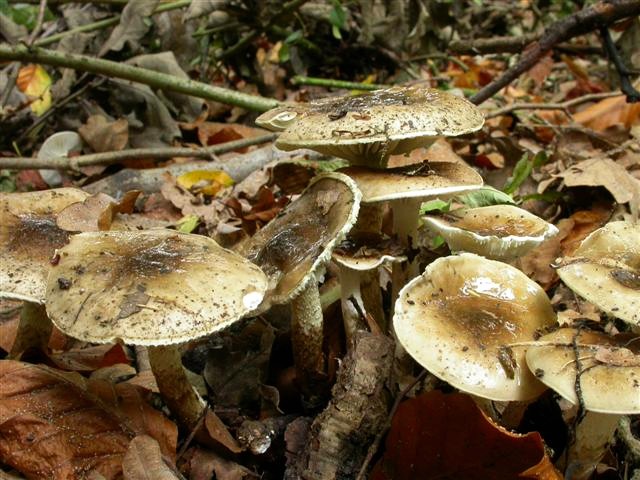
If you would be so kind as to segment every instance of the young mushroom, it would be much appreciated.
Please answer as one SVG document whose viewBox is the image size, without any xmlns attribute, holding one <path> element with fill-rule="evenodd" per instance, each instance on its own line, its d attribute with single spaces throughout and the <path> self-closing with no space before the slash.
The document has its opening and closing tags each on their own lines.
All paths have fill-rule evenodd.
<svg viewBox="0 0 640 480">
<path fill-rule="evenodd" d="M 557 273 L 569 288 L 608 314 L 621 319 L 633 325 L 640 326 L 640 223 L 614 221 L 593 232 L 586 238 L 570 257 L 562 258 Z"/>
<path fill-rule="evenodd" d="M 298 380 L 304 397 L 312 403 L 317 394 L 314 387 L 324 378 L 325 362 L 322 348 L 323 338 L 323 319 L 318 288 L 318 278 L 324 274 L 325 264 L 330 261 L 332 251 L 344 238 L 356 221 L 361 195 L 354 182 L 347 176 L 337 173 L 329 173 L 316 176 L 298 198 L 285 207 L 279 214 L 252 237 L 237 247 L 236 251 L 259 266 L 269 277 L 269 287 L 261 309 L 268 309 L 271 305 L 291 303 L 292 323 L 291 330 L 294 359 Z"/>
<path fill-rule="evenodd" d="M 91 343 L 106 343 L 121 341 L 127 344 L 149 346 L 150 363 L 160 391 L 167 404 L 183 426 L 192 430 L 203 410 L 204 404 L 188 381 L 182 365 L 177 345 L 221 330 L 245 317 L 261 303 L 267 286 L 266 276 L 254 265 L 238 255 L 223 248 L 207 237 L 179 233 L 171 230 L 147 231 L 107 231 L 82 233 L 73 237 L 68 245 L 59 250 L 59 261 L 50 271 L 47 284 L 46 309 L 54 324 L 67 335 Z"/>
<path fill-rule="evenodd" d="M 443 91 L 415 86 L 403 87 L 397 86 L 358 95 L 326 98 L 301 105 L 279 107 L 260 116 L 256 121 L 257 125 L 274 130 L 283 131 L 275 145 L 282 150 L 293 150 L 301 148 L 308 148 L 324 154 L 345 158 L 353 164 L 385 168 L 389 155 L 407 153 L 417 148 L 428 146 L 441 136 L 455 136 L 473 132 L 481 128 L 484 122 L 483 115 L 477 107 L 465 99 Z"/>
<path fill-rule="evenodd" d="M 555 226 L 532 214 L 523 209 L 509 205 L 494 205 L 485 207 L 464 209 L 453 211 L 443 216 L 423 216 L 422 220 L 425 227 L 440 235 L 444 238 L 452 252 L 457 252 L 461 251 L 478 254 L 494 260 L 509 261 L 524 255 L 547 239 L 556 235 L 559 231 Z"/>
<path fill-rule="evenodd" d="M 29 348 L 46 347 L 51 331 L 51 324 L 46 315 L 44 307 L 47 273 L 56 250 L 67 243 L 71 233 L 58 227 L 56 223 L 56 215 L 70 205 L 85 200 L 89 195 L 81 190 L 73 188 L 61 188 L 36 192 L 0 194 L 0 297 L 20 300 L 24 301 L 23 308 L 17 334 L 10 355 L 14 359 Z"/>
<path fill-rule="evenodd" d="M 620 419 L 624 415 L 640 414 L 640 337 L 634 337 L 627 334 L 614 336 L 579 328 L 562 328 L 540 338 L 529 346 L 526 355 L 527 364 L 536 377 L 571 403 L 580 407 L 576 421 L 573 441 L 569 444 L 566 454 L 566 468 L 573 480 L 585 480 L 590 478 L 612 439 Z"/>
<path fill-rule="evenodd" d="M 395 306 L 393 325 L 398 341 L 417 362 L 436 376 L 463 391 L 480 397 L 498 401 L 529 400 L 539 395 L 545 388 L 527 368 L 524 359 L 525 347 L 508 345 L 533 340 L 537 332 L 554 324 L 556 318 L 547 295 L 538 285 L 516 268 L 472 254 L 464 254 L 440 258 L 429 265 L 423 274 L 409 282 L 401 291 Z"/>
</svg>

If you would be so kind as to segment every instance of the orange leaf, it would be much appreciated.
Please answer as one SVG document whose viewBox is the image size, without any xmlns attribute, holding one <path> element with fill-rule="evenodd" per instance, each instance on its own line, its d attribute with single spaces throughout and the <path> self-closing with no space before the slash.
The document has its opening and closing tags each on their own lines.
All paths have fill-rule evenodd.
<svg viewBox="0 0 640 480">
<path fill-rule="evenodd" d="M 402 403 L 393 418 L 383 457 L 375 466 L 370 480 L 454 479 L 477 480 L 499 480 L 525 478 L 544 480 L 561 480 L 562 476 L 554 469 L 545 452 L 541 437 L 536 431 L 525 435 L 513 434 L 493 423 L 476 405 L 467 394 L 444 394 L 438 391 L 432 391 Z"/>
<path fill-rule="evenodd" d="M 54 478 L 61 480 L 87 478 L 88 472 L 97 472 L 107 479 L 121 478 L 122 472 L 122 459 L 132 438 L 139 434 L 150 434 L 158 441 L 164 454 L 171 457 L 175 454 L 177 431 L 176 426 L 144 401 L 140 389 L 128 384 L 112 385 L 106 382 L 87 380 L 76 373 L 66 373 L 44 366 L 2 359 L 0 366 L 0 460 L 18 470 L 30 479 Z"/>
<path fill-rule="evenodd" d="M 589 106 L 573 115 L 575 122 L 597 131 L 602 131 L 612 126 L 618 125 L 622 125 L 627 129 L 636 124 L 640 124 L 640 103 L 627 103 L 624 95 L 604 99 L 599 102 Z"/>
<path fill-rule="evenodd" d="M 31 106 L 32 111 L 40 116 L 50 108 L 52 101 L 50 90 L 52 80 L 44 68 L 39 65 L 31 64 L 20 69 L 16 80 L 16 84 L 20 90 L 32 101 Z"/>
</svg>

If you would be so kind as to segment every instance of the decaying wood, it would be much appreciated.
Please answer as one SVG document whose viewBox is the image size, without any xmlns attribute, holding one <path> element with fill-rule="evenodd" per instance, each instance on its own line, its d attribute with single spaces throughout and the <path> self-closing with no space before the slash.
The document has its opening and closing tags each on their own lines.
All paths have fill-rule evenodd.
<svg viewBox="0 0 640 480">
<path fill-rule="evenodd" d="M 386 388 L 393 358 L 393 342 L 388 337 L 358 330 L 355 335 L 353 345 L 343 362 L 338 375 L 337 381 L 332 390 L 332 399 L 326 409 L 315 418 L 308 433 L 307 441 L 301 443 L 303 448 L 294 458 L 290 457 L 284 479 L 325 480 L 345 480 L 355 478 L 367 453 L 370 444 L 385 424 L 390 406 L 390 393 Z"/>
</svg>

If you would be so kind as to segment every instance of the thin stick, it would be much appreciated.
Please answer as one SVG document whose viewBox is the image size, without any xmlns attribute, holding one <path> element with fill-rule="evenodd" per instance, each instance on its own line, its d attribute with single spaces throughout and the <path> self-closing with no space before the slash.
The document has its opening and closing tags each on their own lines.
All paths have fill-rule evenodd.
<svg viewBox="0 0 640 480">
<path fill-rule="evenodd" d="M 559 43 L 595 30 L 604 25 L 608 25 L 622 19 L 635 16 L 640 14 L 640 0 L 602 0 L 597 3 L 585 8 L 550 25 L 539 40 L 532 42 L 525 50 L 518 63 L 504 72 L 501 76 L 484 87 L 469 100 L 477 105 L 485 101 L 535 65 L 546 53 Z"/>
<path fill-rule="evenodd" d="M 605 92 L 588 94 L 559 103 L 548 103 L 544 104 L 536 103 L 515 103 L 493 111 L 485 115 L 486 118 L 491 118 L 503 115 L 505 115 L 517 110 L 562 110 L 566 112 L 570 108 L 587 102 L 609 98 L 622 95 L 621 93 L 616 91 L 617 92 Z"/>
<path fill-rule="evenodd" d="M 219 154 L 253 145 L 261 144 L 273 141 L 277 136 L 276 132 L 269 134 L 227 142 L 205 148 L 197 149 L 182 147 L 150 148 L 133 149 L 92 154 L 70 157 L 60 157 L 48 159 L 43 159 L 27 157 L 14 157 L 0 158 L 0 169 L 15 169 L 19 170 L 45 168 L 62 170 L 67 169 L 76 170 L 82 167 L 94 165 L 107 165 L 126 160 L 154 159 L 158 160 L 176 157 L 190 157 L 210 159 L 212 154 Z"/>
<path fill-rule="evenodd" d="M 244 93 L 195 81 L 126 64 L 77 54 L 64 53 L 36 47 L 30 48 L 23 45 L 11 46 L 0 43 L 0 60 L 28 61 L 38 63 L 90 72 L 96 74 L 125 79 L 149 85 L 151 87 L 181 93 L 237 106 L 256 111 L 263 112 L 281 104 L 277 100 Z"/>
<path fill-rule="evenodd" d="M 334 88 L 356 90 L 374 90 L 387 88 L 391 85 L 375 84 L 370 84 L 338 80 L 313 77 L 309 77 L 297 75 L 290 80 L 293 85 L 304 85 L 321 86 L 330 88 Z"/>
<path fill-rule="evenodd" d="M 373 457 L 378 450 L 382 439 L 391 426 L 392 419 L 401 402 L 411 389 L 413 388 L 426 377 L 429 372 L 427 370 L 423 370 L 409 385 L 398 394 L 390 411 L 384 427 L 378 434 L 371 445 L 364 460 L 356 480 L 365 480 L 367 471 L 370 463 Z"/>
</svg>

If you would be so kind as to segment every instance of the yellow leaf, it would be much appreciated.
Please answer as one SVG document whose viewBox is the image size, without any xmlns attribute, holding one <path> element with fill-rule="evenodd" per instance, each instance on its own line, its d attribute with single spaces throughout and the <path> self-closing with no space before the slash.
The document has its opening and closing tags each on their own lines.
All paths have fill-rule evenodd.
<svg viewBox="0 0 640 480">
<path fill-rule="evenodd" d="M 177 184 L 184 189 L 196 193 L 201 193 L 212 196 L 214 195 L 224 187 L 234 185 L 233 179 L 224 171 L 206 170 L 195 170 L 181 175 L 177 179 Z"/>
<path fill-rule="evenodd" d="M 16 83 L 18 87 L 32 102 L 30 106 L 33 112 L 38 116 L 42 115 L 51 107 L 52 99 L 50 89 L 52 82 L 51 78 L 42 66 L 31 64 L 20 69 Z"/>
</svg>

